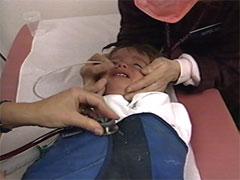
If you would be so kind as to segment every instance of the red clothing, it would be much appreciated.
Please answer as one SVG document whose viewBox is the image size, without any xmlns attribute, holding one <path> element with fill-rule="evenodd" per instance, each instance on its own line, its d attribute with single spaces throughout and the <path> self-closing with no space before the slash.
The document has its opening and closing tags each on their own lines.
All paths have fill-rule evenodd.
<svg viewBox="0 0 240 180">
<path fill-rule="evenodd" d="M 184 18 L 177 23 L 167 25 L 150 17 L 137 8 L 134 4 L 132 0 L 119 0 L 119 9 L 122 17 L 121 22 L 121 28 L 118 37 L 118 44 L 147 43 L 152 45 L 160 50 L 161 49 L 172 58 L 178 57 L 182 52 L 190 54 L 196 61 L 199 67 L 201 79 L 200 85 L 198 87 L 188 86 L 184 87 L 179 87 L 189 92 L 203 91 L 202 90 L 215 87 L 220 91 L 237 125 L 239 126 L 239 106 L 240 102 L 239 95 L 239 21 L 239 1 L 228 1 L 198 2 Z M 171 51 L 170 50 L 181 38 L 183 41 L 176 48 Z"/>
</svg>

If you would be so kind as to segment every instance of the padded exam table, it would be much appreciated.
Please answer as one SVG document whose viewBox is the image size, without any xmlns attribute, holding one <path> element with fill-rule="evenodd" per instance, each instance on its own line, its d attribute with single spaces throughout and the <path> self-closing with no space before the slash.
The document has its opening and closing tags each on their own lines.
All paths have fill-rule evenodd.
<svg viewBox="0 0 240 180">
<path fill-rule="evenodd" d="M 200 175 L 203 180 L 222 179 L 230 180 L 231 179 L 240 179 L 240 142 L 239 133 L 233 122 L 232 118 L 228 111 L 218 90 L 214 89 L 210 89 L 201 93 L 189 95 L 184 94 L 180 92 L 176 92 L 180 102 L 184 104 L 189 112 L 193 128 L 192 133 L 192 138 L 191 142 L 197 165 L 200 171 Z M 17 92 L 18 82 L 18 78 L 21 66 L 30 51 L 33 38 L 32 37 L 28 29 L 25 24 L 21 29 L 16 37 L 9 54 L 2 75 L 0 87 L 0 93 L 1 99 L 15 100 Z"/>
</svg>

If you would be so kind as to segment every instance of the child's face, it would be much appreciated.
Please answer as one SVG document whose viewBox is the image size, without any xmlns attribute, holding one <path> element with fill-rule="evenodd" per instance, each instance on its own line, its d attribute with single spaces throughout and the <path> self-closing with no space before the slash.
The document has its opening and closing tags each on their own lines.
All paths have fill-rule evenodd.
<svg viewBox="0 0 240 180">
<path fill-rule="evenodd" d="M 113 68 L 107 73 L 106 77 L 108 81 L 106 87 L 105 94 L 119 94 L 123 95 L 125 94 L 125 90 L 131 83 L 140 79 L 144 76 L 141 72 L 141 69 L 146 66 L 150 63 L 150 58 L 146 55 L 138 53 L 134 48 L 121 48 L 110 55 L 112 56 L 108 58 L 114 63 L 114 68 Z"/>
</svg>

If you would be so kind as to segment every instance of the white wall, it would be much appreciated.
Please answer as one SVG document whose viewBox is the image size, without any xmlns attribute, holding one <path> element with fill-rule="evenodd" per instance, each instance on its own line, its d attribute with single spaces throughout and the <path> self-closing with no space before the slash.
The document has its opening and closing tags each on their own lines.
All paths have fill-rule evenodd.
<svg viewBox="0 0 240 180">
<path fill-rule="evenodd" d="M 0 0 L 0 52 L 6 57 L 8 53 L 14 39 L 17 33 L 23 25 L 24 23 L 22 16 L 24 12 L 35 10 L 40 11 L 42 19 L 49 19 L 67 17 L 88 15 L 109 14 L 118 12 L 117 4 L 117 0 Z"/>
</svg>

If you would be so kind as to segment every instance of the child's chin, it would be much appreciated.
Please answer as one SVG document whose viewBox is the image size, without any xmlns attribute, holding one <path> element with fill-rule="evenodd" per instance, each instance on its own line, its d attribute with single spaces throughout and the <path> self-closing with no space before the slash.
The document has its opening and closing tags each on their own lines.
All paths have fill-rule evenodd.
<svg viewBox="0 0 240 180">
<path fill-rule="evenodd" d="M 122 91 L 116 90 L 107 90 L 109 91 L 105 91 L 104 95 L 115 94 L 120 95 L 124 95 L 126 94 Z"/>
<path fill-rule="evenodd" d="M 107 88 L 104 94 L 107 95 L 112 94 L 125 95 L 125 89 L 119 89 L 115 88 L 113 89 L 109 89 Z"/>
</svg>

